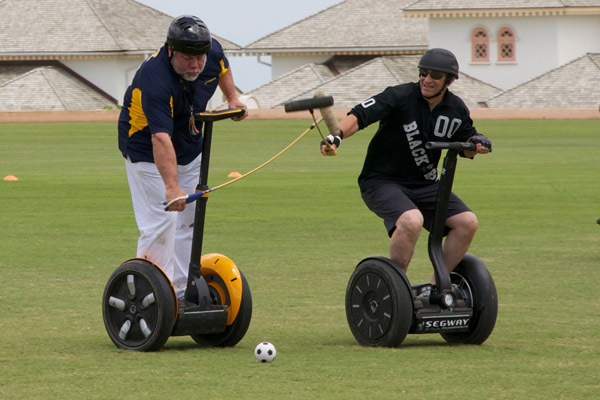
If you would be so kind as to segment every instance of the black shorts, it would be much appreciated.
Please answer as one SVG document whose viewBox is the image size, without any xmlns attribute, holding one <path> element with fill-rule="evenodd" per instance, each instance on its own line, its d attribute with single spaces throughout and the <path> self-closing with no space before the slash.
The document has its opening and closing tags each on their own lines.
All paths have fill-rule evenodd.
<svg viewBox="0 0 600 400">
<path fill-rule="evenodd" d="M 439 183 L 435 183 L 430 185 L 409 188 L 399 184 L 391 182 L 381 182 L 369 188 L 361 194 L 363 200 L 369 209 L 382 219 L 390 237 L 395 229 L 395 224 L 399 217 L 405 212 L 414 209 L 418 209 L 424 217 L 424 228 L 429 231 L 432 225 Z M 452 192 L 448 207 L 447 218 L 467 211 L 471 211 L 467 205 L 457 196 Z M 447 228 L 445 234 L 449 231 Z"/>
</svg>

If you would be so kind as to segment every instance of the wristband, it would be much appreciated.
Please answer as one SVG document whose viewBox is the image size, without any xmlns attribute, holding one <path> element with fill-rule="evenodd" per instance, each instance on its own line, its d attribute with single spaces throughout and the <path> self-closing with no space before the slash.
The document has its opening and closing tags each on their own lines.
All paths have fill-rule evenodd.
<svg viewBox="0 0 600 400">
<path fill-rule="evenodd" d="M 334 136 L 331 134 L 325 138 L 328 143 L 337 145 L 336 146 L 338 149 L 341 143 L 341 137 L 339 136 Z"/>
</svg>

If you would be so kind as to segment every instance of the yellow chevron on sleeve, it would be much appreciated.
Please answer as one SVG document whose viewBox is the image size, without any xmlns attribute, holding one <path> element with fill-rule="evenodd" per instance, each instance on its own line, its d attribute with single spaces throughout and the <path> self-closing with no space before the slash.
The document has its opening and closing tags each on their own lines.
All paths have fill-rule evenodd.
<svg viewBox="0 0 600 400">
<path fill-rule="evenodd" d="M 129 125 L 130 123 L 129 137 L 145 128 L 148 124 L 147 119 L 143 111 L 141 103 L 141 97 L 142 93 L 140 89 L 137 88 L 132 90 L 132 98 L 130 107 L 128 109 L 130 118 Z M 173 96 L 170 96 L 170 106 L 171 116 L 173 119 L 174 115 Z"/>
<path fill-rule="evenodd" d="M 149 58 L 153 58 L 157 56 L 159 54 L 160 50 L 159 48 L 155 53 L 148 57 Z"/>
<path fill-rule="evenodd" d="M 129 122 L 130 125 L 129 136 L 130 137 L 135 133 L 141 130 L 148 125 L 147 119 L 143 111 L 142 107 L 141 98 L 142 92 L 137 88 L 132 91 L 130 107 L 128 108 L 129 112 L 130 121 Z"/>
<path fill-rule="evenodd" d="M 224 67 L 224 61 L 222 58 L 220 61 L 221 68 L 221 72 L 219 73 L 219 77 L 221 77 L 225 74 L 226 74 L 229 69 Z"/>
</svg>

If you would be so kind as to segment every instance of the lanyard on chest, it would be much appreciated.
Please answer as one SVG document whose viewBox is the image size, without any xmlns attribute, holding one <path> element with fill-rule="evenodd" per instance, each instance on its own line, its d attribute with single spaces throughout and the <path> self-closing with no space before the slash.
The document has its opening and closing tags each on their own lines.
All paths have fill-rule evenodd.
<svg viewBox="0 0 600 400">
<path fill-rule="evenodd" d="M 192 136 L 196 136 L 200 133 L 195 124 L 194 109 L 194 105 L 193 101 L 195 92 L 195 87 L 188 88 L 183 79 L 179 77 L 179 81 L 183 89 L 184 94 L 188 100 L 190 116 L 189 117 L 189 132 Z"/>
</svg>

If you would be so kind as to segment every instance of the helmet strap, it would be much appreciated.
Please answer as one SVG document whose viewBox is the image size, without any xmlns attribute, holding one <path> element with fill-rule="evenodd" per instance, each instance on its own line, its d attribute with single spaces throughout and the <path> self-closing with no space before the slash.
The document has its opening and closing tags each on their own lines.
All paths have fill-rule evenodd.
<svg viewBox="0 0 600 400">
<path fill-rule="evenodd" d="M 432 99 L 444 94 L 444 93 L 448 86 L 447 84 L 444 84 L 443 89 L 442 87 L 441 91 L 434 95 L 430 96 L 422 96 L 426 99 Z"/>
<path fill-rule="evenodd" d="M 452 75 L 448 74 L 447 75 L 444 85 L 441 90 L 437 94 L 430 96 L 422 96 L 426 99 L 430 99 L 435 98 L 441 95 L 443 95 L 446 90 L 450 85 L 452 81 L 453 78 Z"/>
</svg>

